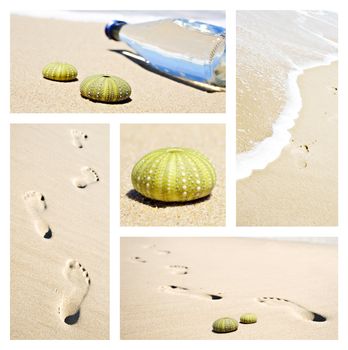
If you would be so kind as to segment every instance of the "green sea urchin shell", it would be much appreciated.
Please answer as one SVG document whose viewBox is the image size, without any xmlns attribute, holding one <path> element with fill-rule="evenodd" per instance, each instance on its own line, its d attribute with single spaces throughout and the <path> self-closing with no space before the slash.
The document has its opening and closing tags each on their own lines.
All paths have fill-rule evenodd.
<svg viewBox="0 0 348 350">
<path fill-rule="evenodd" d="M 47 64 L 43 69 L 42 72 L 44 78 L 57 81 L 72 81 L 76 79 L 78 73 L 76 68 L 72 65 L 67 63 L 55 62 Z"/>
<path fill-rule="evenodd" d="M 105 75 L 95 75 L 86 78 L 82 82 L 80 86 L 80 91 L 82 96 L 94 101 L 109 103 L 120 102 L 126 100 L 130 97 L 131 93 L 131 88 L 129 84 L 124 80 L 120 78 L 115 76 Z"/>
<path fill-rule="evenodd" d="M 212 328 L 213 326 L 213 331 L 217 333 L 226 333 L 236 331 L 238 328 L 238 322 L 234 319 L 227 317 L 225 317 L 223 318 L 218 319 L 213 323 Z"/>
<path fill-rule="evenodd" d="M 240 316 L 240 322 L 244 324 L 249 324 L 256 323 L 257 321 L 257 316 L 255 314 L 251 313 L 246 313 Z"/>
<path fill-rule="evenodd" d="M 175 147 L 173 148 L 165 148 L 154 151 L 146 155 L 137 162 L 132 171 L 131 177 L 132 183 L 135 189 L 144 196 L 152 199 L 167 202 L 184 202 L 202 198 L 210 194 L 216 182 L 216 175 L 215 170 L 208 158 L 199 152 L 191 149 Z"/>
</svg>

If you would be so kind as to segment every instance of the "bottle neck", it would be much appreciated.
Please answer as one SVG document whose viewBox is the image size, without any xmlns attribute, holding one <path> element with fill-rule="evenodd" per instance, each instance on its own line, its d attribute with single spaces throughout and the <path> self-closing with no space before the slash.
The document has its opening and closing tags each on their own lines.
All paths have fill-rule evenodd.
<svg viewBox="0 0 348 350">
<path fill-rule="evenodd" d="M 127 24 L 126 22 L 122 21 L 115 20 L 113 21 L 108 23 L 105 27 L 105 33 L 108 38 L 113 40 L 120 41 L 120 37 L 119 34 L 122 27 Z"/>
</svg>

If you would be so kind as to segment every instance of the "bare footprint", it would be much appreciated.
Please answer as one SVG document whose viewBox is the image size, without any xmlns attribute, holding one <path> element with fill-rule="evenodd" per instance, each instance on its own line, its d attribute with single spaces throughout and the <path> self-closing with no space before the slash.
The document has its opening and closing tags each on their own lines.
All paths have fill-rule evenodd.
<svg viewBox="0 0 348 350">
<path fill-rule="evenodd" d="M 261 303 L 263 303 L 268 305 L 288 308 L 295 316 L 304 320 L 307 320 L 315 322 L 322 322 L 326 321 L 326 317 L 317 313 L 311 311 L 300 305 L 289 300 L 275 297 L 263 297 L 256 299 Z"/>
<path fill-rule="evenodd" d="M 33 221 L 34 226 L 37 233 L 42 237 L 49 240 L 52 236 L 52 232 L 49 226 L 46 221 L 42 218 L 42 214 L 43 214 L 47 207 L 46 203 L 45 198 L 42 193 L 34 191 L 29 191 L 24 193 L 23 198 L 27 210 Z"/>
<path fill-rule="evenodd" d="M 82 132 L 75 129 L 71 129 L 70 131 L 72 138 L 72 143 L 75 147 L 79 148 L 83 148 L 83 142 L 88 139 L 88 135 Z"/>
<path fill-rule="evenodd" d="M 299 169 L 304 169 L 308 167 L 309 162 L 311 154 L 311 149 L 313 145 L 318 141 L 316 140 L 312 142 L 307 144 L 301 144 L 297 146 L 294 143 L 292 146 L 291 153 L 293 156 L 296 164 Z M 296 142 L 292 139 L 292 143 Z"/>
<path fill-rule="evenodd" d="M 188 269 L 190 269 L 186 266 L 180 265 L 169 265 L 168 267 L 170 270 L 172 274 L 177 274 L 184 275 L 188 274 Z"/>
<path fill-rule="evenodd" d="M 148 262 L 144 259 L 138 256 L 134 256 L 136 257 L 132 257 L 131 260 L 136 263 L 144 263 Z"/>
<path fill-rule="evenodd" d="M 64 277 L 71 283 L 71 288 L 67 293 L 63 295 L 61 303 L 58 308 L 58 313 L 62 321 L 69 325 L 73 325 L 78 321 L 80 314 L 80 309 L 81 305 L 87 294 L 90 286 L 90 279 L 88 273 L 84 267 L 76 260 L 71 259 L 66 262 L 63 272 Z"/>
<path fill-rule="evenodd" d="M 169 285 L 167 286 L 160 286 L 159 289 L 162 293 L 163 292 L 171 294 L 180 295 L 191 297 L 206 299 L 211 300 L 219 300 L 223 298 L 222 296 L 218 294 L 214 294 L 204 293 L 193 291 L 187 288 L 173 285 Z"/>
<path fill-rule="evenodd" d="M 161 250 L 157 249 L 157 248 L 156 244 L 151 244 L 143 246 L 144 249 L 149 249 L 153 250 L 156 254 L 162 255 L 166 255 L 171 254 L 171 251 L 167 250 Z"/>
<path fill-rule="evenodd" d="M 156 245 L 154 244 L 147 244 L 149 245 L 144 245 L 143 248 L 146 249 L 155 249 L 156 247 Z"/>
<path fill-rule="evenodd" d="M 79 188 L 85 188 L 89 185 L 97 182 L 100 180 L 98 175 L 95 170 L 89 167 L 83 167 L 80 169 L 81 175 L 82 176 L 74 178 L 72 181 L 75 186 Z"/>
<path fill-rule="evenodd" d="M 155 252 L 160 255 L 166 255 L 171 254 L 171 251 L 167 250 L 156 250 Z"/>
</svg>

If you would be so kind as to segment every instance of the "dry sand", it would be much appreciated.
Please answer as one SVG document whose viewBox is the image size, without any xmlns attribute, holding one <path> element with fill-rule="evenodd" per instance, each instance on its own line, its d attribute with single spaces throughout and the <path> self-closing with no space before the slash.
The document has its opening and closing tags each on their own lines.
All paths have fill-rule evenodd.
<svg viewBox="0 0 348 350">
<path fill-rule="evenodd" d="M 337 172 L 338 150 L 337 80 L 338 76 L 337 72 L 338 66 L 337 62 L 327 66 L 323 66 L 307 70 L 298 78 L 303 102 L 303 107 L 294 127 L 291 131 L 292 137 L 291 143 L 283 150 L 279 158 L 262 171 L 254 171 L 251 176 L 237 182 L 237 225 L 242 226 L 335 226 L 338 222 L 338 176 Z"/>
<path fill-rule="evenodd" d="M 109 335 L 109 137 L 109 128 L 105 125 L 18 125 L 11 126 L 11 339 L 108 339 Z M 69 307 L 74 298 L 78 304 L 87 292 L 81 306 L 80 317 L 75 325 L 66 325 L 58 316 L 58 307 L 64 295 L 65 301 L 64 305 Z M 92 167 L 98 174 L 101 181 L 89 184 L 85 189 L 76 188 L 73 182 L 83 184 L 86 178 L 81 178 L 80 168 L 84 166 Z M 83 148 L 78 148 L 72 144 L 70 129 L 80 130 L 88 134 L 88 140 L 82 139 Z M 82 271 L 78 264 L 70 274 L 70 279 L 65 278 L 62 272 L 68 259 L 76 259 L 87 271 Z M 26 191 L 37 191 L 45 196 L 47 209 L 39 211 L 40 199 L 28 193 L 24 201 L 23 196 Z M 52 238 L 44 240 L 40 231 L 46 223 L 51 227 Z M 88 172 L 87 183 L 93 181 L 93 176 Z M 88 277 L 92 283 L 88 287 Z M 39 224 L 34 227 L 35 221 Z"/>
<path fill-rule="evenodd" d="M 104 33 L 104 23 L 83 23 L 50 19 L 40 19 L 12 15 L 11 20 L 11 112 L 107 112 L 111 113 L 156 112 L 164 112 L 225 113 L 225 93 L 208 93 L 174 81 L 146 70 L 126 57 L 116 52 L 116 50 L 131 50 L 126 44 L 108 39 Z M 95 74 L 109 74 L 119 76 L 127 81 L 132 87 L 131 102 L 120 104 L 105 104 L 95 103 L 80 97 L 79 86 L 81 81 L 86 77 Z M 73 64 L 79 72 L 78 81 L 67 83 L 61 83 L 43 79 L 41 71 L 46 64 L 55 61 L 61 61 Z"/>
<path fill-rule="evenodd" d="M 337 339 L 338 334 L 337 285 L 337 246 L 267 240 L 224 238 L 121 238 L 121 339 L 316 339 Z M 212 333 L 212 322 L 218 318 L 229 316 L 239 320 L 239 315 L 247 312 L 255 313 L 258 317 L 258 323 L 249 325 L 240 324 L 237 332 L 224 334 Z M 313 322 L 307 318 L 314 317 L 309 311 L 317 313 L 327 318 L 326 322 Z M 257 298 L 272 297 L 274 299 L 266 299 L 261 303 Z M 217 296 L 213 301 L 211 295 Z"/>
<path fill-rule="evenodd" d="M 225 225 L 225 125 L 211 125 L 207 124 L 193 125 L 186 124 L 174 125 L 170 124 L 154 125 L 121 125 L 121 164 L 120 177 L 121 185 L 120 190 L 121 226 L 221 226 Z M 211 196 L 207 199 L 187 204 L 167 204 L 149 200 L 136 193 L 131 182 L 131 171 L 136 162 L 144 155 L 159 148 L 172 146 L 193 148 L 205 154 L 212 162 L 216 169 L 217 181 Z"/>
</svg>

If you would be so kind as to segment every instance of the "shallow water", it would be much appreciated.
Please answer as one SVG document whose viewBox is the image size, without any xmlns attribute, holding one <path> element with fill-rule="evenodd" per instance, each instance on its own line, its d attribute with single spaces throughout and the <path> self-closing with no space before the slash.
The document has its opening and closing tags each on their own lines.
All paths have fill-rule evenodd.
<svg viewBox="0 0 348 350">
<path fill-rule="evenodd" d="M 288 142 L 290 138 L 289 130 L 294 124 L 302 105 L 301 98 L 297 84 L 297 79 L 304 69 L 321 65 L 328 64 L 337 59 L 337 15 L 331 12 L 315 11 L 237 11 L 237 33 L 237 91 L 237 179 L 249 176 L 256 169 L 263 169 L 280 155 L 282 149 Z"/>
</svg>

